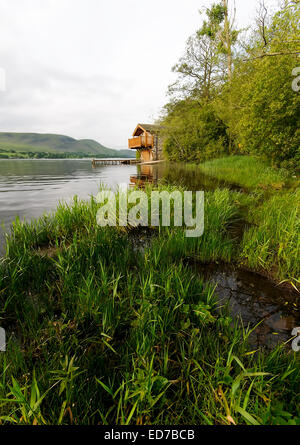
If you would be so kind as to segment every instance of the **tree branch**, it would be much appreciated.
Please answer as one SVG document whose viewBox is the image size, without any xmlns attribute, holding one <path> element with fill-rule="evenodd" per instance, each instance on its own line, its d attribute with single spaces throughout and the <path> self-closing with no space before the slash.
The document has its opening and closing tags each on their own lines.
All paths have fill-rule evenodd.
<svg viewBox="0 0 300 445">
<path fill-rule="evenodd" d="M 259 59 L 266 57 L 271 57 L 285 55 L 296 55 L 300 54 L 300 50 L 296 50 L 298 51 L 291 51 L 287 52 L 281 51 L 283 52 L 266 53 L 253 57 L 251 57 L 247 59 L 243 59 L 244 62 L 252 60 Z"/>
</svg>

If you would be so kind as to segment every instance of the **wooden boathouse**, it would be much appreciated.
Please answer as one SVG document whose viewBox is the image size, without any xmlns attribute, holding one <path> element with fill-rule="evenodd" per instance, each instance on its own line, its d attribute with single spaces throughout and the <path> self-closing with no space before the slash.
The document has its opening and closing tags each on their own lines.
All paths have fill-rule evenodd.
<svg viewBox="0 0 300 445">
<path fill-rule="evenodd" d="M 133 137 L 128 140 L 128 145 L 129 149 L 134 149 L 140 151 L 140 158 L 141 162 L 149 162 L 162 160 L 162 146 L 159 129 L 159 126 L 151 124 L 138 124 L 135 129 L 133 133 Z"/>
</svg>

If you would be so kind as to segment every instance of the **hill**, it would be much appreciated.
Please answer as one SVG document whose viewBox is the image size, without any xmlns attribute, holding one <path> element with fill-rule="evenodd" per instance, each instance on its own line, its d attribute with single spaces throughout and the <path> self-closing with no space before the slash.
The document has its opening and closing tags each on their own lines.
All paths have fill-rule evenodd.
<svg viewBox="0 0 300 445">
<path fill-rule="evenodd" d="M 0 134 L 0 158 L 14 158 L 18 157 L 41 158 L 49 158 L 62 157 L 60 158 L 77 157 L 125 157 L 130 158 L 136 155 L 129 150 L 116 150 L 108 148 L 93 140 L 87 139 L 78 140 L 64 135 L 29 133 L 14 133 L 4 132 Z"/>
</svg>

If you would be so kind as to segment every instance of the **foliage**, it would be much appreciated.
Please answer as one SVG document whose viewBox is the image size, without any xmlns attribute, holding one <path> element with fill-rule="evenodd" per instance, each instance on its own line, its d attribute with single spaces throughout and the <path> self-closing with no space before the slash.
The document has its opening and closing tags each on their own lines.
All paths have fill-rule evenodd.
<svg viewBox="0 0 300 445">
<path fill-rule="evenodd" d="M 244 235 L 242 246 L 242 256 L 250 267 L 257 270 L 264 269 L 272 270 L 277 269 L 276 274 L 279 279 L 292 282 L 295 288 L 299 287 L 300 281 L 300 264 L 299 260 L 300 242 L 300 192 L 298 189 L 295 193 L 281 193 L 274 196 L 260 206 L 252 209 L 250 215 L 250 221 L 256 223 Z"/>
<path fill-rule="evenodd" d="M 299 62 L 294 54 L 274 57 L 266 57 L 239 62 L 236 67 L 231 84 L 227 86 L 217 102 L 218 113 L 228 126 L 237 146 L 242 153 L 255 153 L 272 160 L 273 163 L 295 166 L 300 162 L 300 95 L 292 90 L 292 70 Z M 295 37 L 293 32 L 287 32 L 293 29 L 300 20 L 300 8 L 295 15 L 289 10 L 276 15 L 270 29 L 272 33 L 272 43 L 269 50 L 273 52 L 283 45 L 279 43 L 284 39 L 291 39 Z"/>
<path fill-rule="evenodd" d="M 292 72 L 299 64 L 298 60 L 300 36 L 300 2 L 292 4 L 287 2 L 269 19 L 264 16 L 260 17 L 252 34 L 233 51 L 238 35 L 228 17 L 228 10 L 224 8 L 224 2 L 219 2 L 206 11 L 207 19 L 200 30 L 188 43 L 185 54 L 175 68 L 179 75 L 177 85 L 183 94 L 183 100 L 174 95 L 173 101 L 165 107 L 165 112 L 161 119 L 161 123 L 164 128 L 166 155 L 173 160 L 200 160 L 213 157 L 218 157 L 223 153 L 255 154 L 268 159 L 274 164 L 296 169 L 300 162 L 300 94 L 292 89 L 293 76 Z M 207 84 L 204 67 L 203 46 L 204 42 L 209 42 L 214 48 L 214 56 L 210 60 L 211 73 L 216 73 Z M 228 78 L 219 75 L 224 71 L 223 52 L 227 57 Z M 234 61 L 234 71 L 229 75 L 232 57 Z M 197 57 L 203 61 L 199 65 Z M 220 44 L 224 51 L 219 48 Z"/>
<path fill-rule="evenodd" d="M 203 173 L 225 181 L 231 184 L 236 184 L 248 189 L 255 189 L 259 188 L 264 189 L 270 188 L 274 190 L 282 189 L 287 181 L 291 179 L 288 171 L 284 169 L 274 169 L 266 162 L 261 160 L 261 159 L 249 156 L 231 156 L 228 157 L 211 160 L 198 165 L 198 169 Z"/>
<path fill-rule="evenodd" d="M 201 98 L 207 100 L 211 98 L 213 93 L 224 77 L 224 71 L 223 66 L 219 64 L 220 57 L 214 40 L 207 35 L 203 35 L 198 31 L 187 40 L 185 55 L 180 58 L 179 62 L 171 69 L 178 74 L 178 79 L 174 84 L 169 87 L 169 94 L 173 96 Z"/>
<path fill-rule="evenodd" d="M 168 159 L 176 161 L 200 161 L 206 158 L 211 158 L 225 154 L 227 150 L 228 143 L 225 125 L 217 116 L 212 105 L 208 103 L 202 104 L 195 100 L 187 100 L 168 104 L 166 107 L 167 113 L 164 122 L 163 137 L 164 135 L 164 151 Z"/>
</svg>

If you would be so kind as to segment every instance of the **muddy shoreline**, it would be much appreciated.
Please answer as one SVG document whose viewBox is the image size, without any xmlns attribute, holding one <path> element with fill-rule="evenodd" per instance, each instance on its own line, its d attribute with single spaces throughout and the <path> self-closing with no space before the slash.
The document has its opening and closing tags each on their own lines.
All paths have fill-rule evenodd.
<svg viewBox="0 0 300 445">
<path fill-rule="evenodd" d="M 188 263 L 204 280 L 206 284 L 215 287 L 215 293 L 218 303 L 218 310 L 221 311 L 224 307 L 228 307 L 230 314 L 234 320 L 238 320 L 245 328 L 248 326 L 252 329 L 257 326 L 249 338 L 249 343 L 255 347 L 263 347 L 269 349 L 273 348 L 280 343 L 288 342 L 291 338 L 291 332 L 296 326 L 300 326 L 300 294 L 292 288 L 285 285 L 279 285 L 265 276 L 245 268 L 223 263 L 202 263 L 189 259 Z"/>
</svg>

